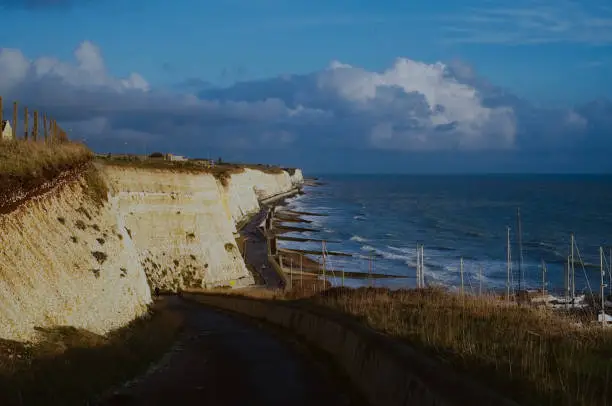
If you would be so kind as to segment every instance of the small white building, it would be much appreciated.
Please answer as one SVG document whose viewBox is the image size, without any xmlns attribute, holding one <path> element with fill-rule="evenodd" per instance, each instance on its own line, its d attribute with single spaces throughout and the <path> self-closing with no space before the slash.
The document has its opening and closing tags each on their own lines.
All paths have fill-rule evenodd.
<svg viewBox="0 0 612 406">
<path fill-rule="evenodd" d="M 7 120 L 3 120 L 0 124 L 0 140 L 12 140 L 13 138 L 12 132 L 12 128 L 9 121 Z"/>
<path fill-rule="evenodd" d="M 187 158 L 183 156 L 179 155 L 176 155 L 169 153 L 166 156 L 166 160 L 173 161 L 187 161 Z"/>
<path fill-rule="evenodd" d="M 213 160 L 205 159 L 195 159 L 190 162 L 192 162 L 198 165 L 200 165 L 207 168 L 211 168 L 215 166 L 215 162 Z"/>
</svg>

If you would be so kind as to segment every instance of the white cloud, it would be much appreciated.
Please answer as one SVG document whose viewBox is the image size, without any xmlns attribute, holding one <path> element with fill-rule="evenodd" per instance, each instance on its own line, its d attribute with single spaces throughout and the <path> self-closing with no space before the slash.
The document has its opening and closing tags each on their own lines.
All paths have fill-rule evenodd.
<svg viewBox="0 0 612 406">
<path fill-rule="evenodd" d="M 484 106 L 477 90 L 472 86 L 458 82 L 454 77 L 449 76 L 447 66 L 441 63 L 427 64 L 400 57 L 392 67 L 381 73 L 367 71 L 335 62 L 330 69 L 318 75 L 318 88 L 333 91 L 340 97 L 354 104 L 366 114 L 382 109 L 387 111 L 394 110 L 397 114 L 392 121 L 374 122 L 370 134 L 373 145 L 382 148 L 421 149 L 452 148 L 464 149 L 497 148 L 507 148 L 513 145 L 515 130 L 514 119 L 512 109 L 506 107 L 490 108 Z M 400 91 L 384 93 L 384 89 L 394 89 Z"/>
<path fill-rule="evenodd" d="M 583 117 L 574 111 L 572 110 L 571 110 L 567 112 L 566 121 L 568 125 L 577 127 L 581 129 L 584 129 L 587 125 L 587 120 Z"/>
<path fill-rule="evenodd" d="M 457 62 L 449 66 L 442 63 L 429 64 L 401 57 L 389 68 L 381 72 L 374 72 L 335 61 L 327 68 L 307 75 L 287 75 L 260 81 L 242 82 L 226 88 L 215 88 L 206 84 L 199 93 L 190 88 L 187 93 L 162 91 L 152 86 L 138 72 L 119 79 L 109 74 L 100 50 L 91 42 L 84 42 L 76 49 L 74 61 L 68 63 L 49 56 L 29 61 L 19 50 L 0 49 L 0 92 L 6 100 L 15 99 L 53 115 L 64 128 L 70 128 L 74 138 L 95 141 L 107 148 L 116 145 L 148 143 L 150 147 L 183 147 L 193 153 L 210 148 L 234 148 L 238 149 L 285 148 L 294 145 L 302 149 L 372 149 L 403 151 L 528 149 L 534 146 L 570 145 L 576 134 L 586 134 L 593 118 L 581 110 L 539 110 L 480 79 L 469 65 Z"/>
<path fill-rule="evenodd" d="M 20 51 L 12 49 L 2 49 L 0 53 L 0 91 L 5 91 L 15 84 L 23 82 L 28 73 L 29 63 L 23 56 Z"/>
<path fill-rule="evenodd" d="M 145 90 L 149 88 L 148 84 L 138 73 L 132 73 L 127 79 L 117 79 L 108 75 L 101 52 L 97 46 L 88 41 L 84 41 L 76 49 L 74 53 L 76 63 L 72 64 L 64 62 L 52 57 L 42 57 L 32 61 L 28 60 L 19 50 L 11 49 L 0 49 L 0 69 L 3 79 L 0 83 L 0 90 L 4 93 L 11 91 L 27 82 L 55 81 L 64 86 L 75 88 L 90 88 L 101 87 L 106 89 L 120 92 L 129 89 Z"/>
<path fill-rule="evenodd" d="M 172 93 L 154 90 L 140 74 L 133 73 L 123 78 L 116 78 L 108 74 L 100 49 L 90 41 L 84 41 L 74 51 L 74 62 L 61 61 L 53 57 L 43 57 L 33 60 L 28 59 L 17 49 L 0 49 L 0 93 L 7 99 L 15 99 L 49 112 L 62 122 L 82 134 L 78 138 L 104 137 L 110 139 L 142 137 L 150 136 L 156 138 L 175 129 L 183 130 L 183 134 L 201 138 L 204 133 L 210 133 L 209 141 L 221 143 L 233 135 L 213 128 L 241 123 L 245 125 L 255 122 L 272 122 L 294 116 L 304 116 L 311 113 L 308 108 L 288 109 L 281 100 L 271 98 L 251 103 L 240 101 L 221 102 L 217 100 L 203 100 L 191 94 Z"/>
</svg>

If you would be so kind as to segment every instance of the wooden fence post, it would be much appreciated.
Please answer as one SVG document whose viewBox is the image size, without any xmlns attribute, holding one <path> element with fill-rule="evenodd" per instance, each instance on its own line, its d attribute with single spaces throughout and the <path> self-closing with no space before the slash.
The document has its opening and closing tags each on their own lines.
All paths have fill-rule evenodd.
<svg viewBox="0 0 612 406">
<path fill-rule="evenodd" d="M 26 107 L 24 107 L 24 125 L 25 129 L 24 138 L 26 140 L 28 140 L 29 127 L 28 120 L 28 108 Z"/>
<path fill-rule="evenodd" d="M 13 120 L 12 135 L 14 140 L 18 139 L 17 138 L 18 115 L 18 103 L 15 101 L 13 104 Z"/>
<path fill-rule="evenodd" d="M 38 139 L 38 112 L 36 111 L 34 111 L 34 115 L 33 132 L 32 137 L 33 135 L 33 140 L 35 143 Z"/>
<path fill-rule="evenodd" d="M 43 115 L 43 126 L 44 130 L 43 131 L 44 135 L 44 139 L 45 143 L 47 142 L 48 134 L 47 120 L 47 116 L 45 112 Z"/>
</svg>

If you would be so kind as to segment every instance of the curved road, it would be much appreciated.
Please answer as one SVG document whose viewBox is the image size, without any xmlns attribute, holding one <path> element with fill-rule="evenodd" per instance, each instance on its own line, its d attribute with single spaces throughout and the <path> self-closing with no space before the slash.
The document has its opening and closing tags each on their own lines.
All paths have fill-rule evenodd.
<svg viewBox="0 0 612 406">
<path fill-rule="evenodd" d="M 267 240 L 257 228 L 262 221 L 266 218 L 269 209 L 266 205 L 262 210 L 251 219 L 252 220 L 240 230 L 240 234 L 247 239 L 246 262 L 254 267 L 261 277 L 268 288 L 277 289 L 284 287 L 283 281 L 269 263 L 267 253 L 268 253 Z"/>
<path fill-rule="evenodd" d="M 100 404 L 102 405 L 160 405 L 259 406 L 333 406 L 363 405 L 345 385 L 343 380 L 329 372 L 332 368 L 302 345 L 282 338 L 273 330 L 261 327 L 254 322 L 175 297 L 168 297 L 170 307 L 185 314 L 185 332 L 172 350 L 155 370 Z"/>
</svg>

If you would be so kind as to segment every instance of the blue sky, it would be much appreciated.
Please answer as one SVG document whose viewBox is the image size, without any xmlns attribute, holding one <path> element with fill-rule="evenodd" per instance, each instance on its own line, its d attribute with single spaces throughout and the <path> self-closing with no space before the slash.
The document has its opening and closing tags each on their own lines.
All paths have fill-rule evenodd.
<svg viewBox="0 0 612 406">
<path fill-rule="evenodd" d="M 99 148 L 117 148 L 135 138 L 140 143 L 179 150 L 273 159 L 265 142 L 308 150 L 325 148 L 333 157 L 316 165 L 334 169 L 335 154 L 348 153 L 356 146 L 365 151 L 351 156 L 356 163 L 364 152 L 383 171 L 416 170 L 401 158 L 413 155 L 420 159 L 437 151 L 494 150 L 515 162 L 507 167 L 476 157 L 474 172 L 528 167 L 538 171 L 537 164 L 525 165 L 517 151 L 538 151 L 550 144 L 568 150 L 575 149 L 570 139 L 602 154 L 610 147 L 609 104 L 584 110 L 590 100 L 612 100 L 612 3 L 606 0 L 576 1 L 519 0 L 511 2 L 490 0 L 448 1 L 329 1 L 277 0 L 174 1 L 144 0 L 99 2 L 83 0 L 2 0 L 4 69 L 0 62 L 0 91 L 5 71 L 4 93 L 52 109 L 74 103 L 86 92 L 91 108 L 74 118 L 63 112 L 66 122 Z M 172 135 L 170 123 L 158 123 L 156 129 L 117 110 L 104 115 L 102 99 L 114 90 L 113 110 L 128 100 L 150 107 L 173 98 L 192 107 L 189 97 L 196 97 L 204 113 L 163 112 L 180 116 L 181 132 L 195 137 Z M 7 80 L 9 67 L 21 82 L 26 76 L 16 74 L 15 65 L 27 70 L 30 84 L 37 81 L 39 90 Z M 545 170 L 578 170 L 585 165 L 554 159 Z M 58 100 L 50 83 L 63 82 L 73 88 Z M 596 171 L 612 169 L 603 159 L 597 166 L 586 154 L 584 160 Z M 29 66 L 16 64 L 5 50 L 17 50 Z M 471 168 L 462 157 L 455 165 L 444 167 L 451 171 Z M 75 49 L 80 49 L 89 63 L 75 58 Z M 248 138 L 228 140 L 230 130 Z M 90 131 L 92 121 L 104 129 Z M 347 132 L 364 133 L 351 140 Z M 535 137 L 535 150 L 525 142 Z M 429 68 L 441 61 L 445 68 Z M 332 72 L 329 67 L 334 60 L 337 68 Z M 498 132 L 493 123 L 505 125 Z M 128 92 L 118 89 L 127 82 Z M 411 62 L 398 64 L 398 57 Z M 93 59 L 95 73 L 88 68 Z M 307 164 L 298 154 L 293 158 Z"/>
</svg>

